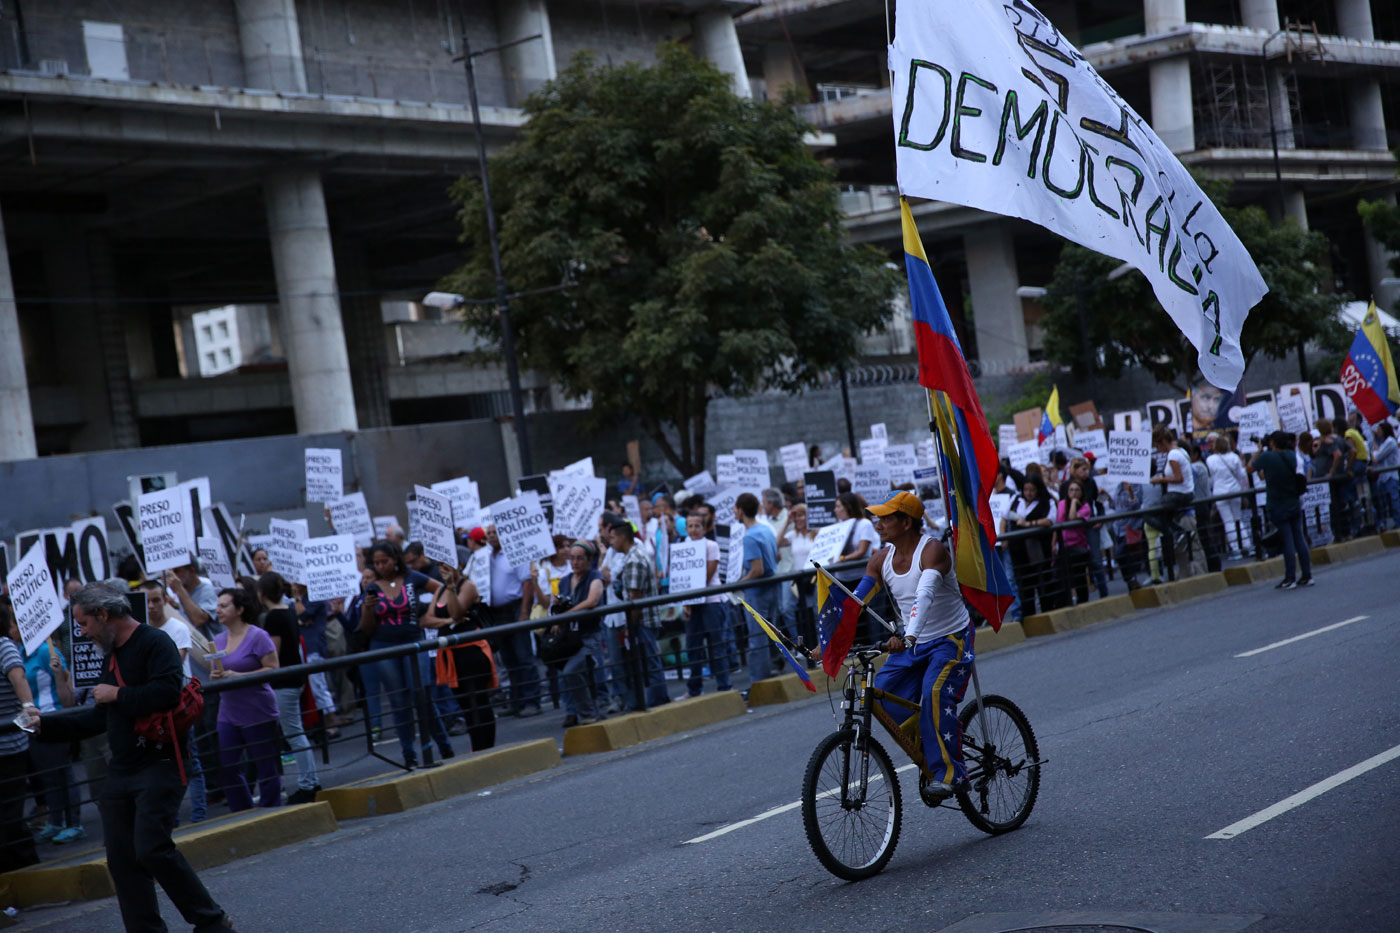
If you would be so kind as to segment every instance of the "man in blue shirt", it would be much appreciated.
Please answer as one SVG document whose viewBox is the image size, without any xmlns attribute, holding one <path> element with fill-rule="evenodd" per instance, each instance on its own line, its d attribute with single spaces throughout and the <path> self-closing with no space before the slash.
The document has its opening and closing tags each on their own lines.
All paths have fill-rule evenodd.
<svg viewBox="0 0 1400 933">
<path fill-rule="evenodd" d="M 743 561 L 747 571 L 741 580 L 756 582 L 744 590 L 744 600 L 764 619 L 776 624 L 780 608 L 779 583 L 756 583 L 774 575 L 778 564 L 776 540 L 771 530 L 757 519 L 759 505 L 757 497 L 751 493 L 743 493 L 735 500 L 734 516 L 745 528 L 742 540 Z M 751 682 L 773 676 L 773 662 L 770 652 L 771 641 L 754 624 L 749 627 L 748 666 Z"/>
</svg>

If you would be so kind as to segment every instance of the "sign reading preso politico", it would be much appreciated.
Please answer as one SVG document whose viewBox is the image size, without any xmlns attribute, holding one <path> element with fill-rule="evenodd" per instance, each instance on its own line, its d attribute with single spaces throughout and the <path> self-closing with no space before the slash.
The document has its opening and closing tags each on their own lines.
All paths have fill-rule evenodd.
<svg viewBox="0 0 1400 933">
<path fill-rule="evenodd" d="M 309 536 L 307 519 L 287 520 L 274 518 L 269 521 L 269 539 L 267 543 L 268 555 L 273 564 L 273 568 L 289 582 L 305 583 L 304 570 L 303 543 Z"/>
<path fill-rule="evenodd" d="M 510 565 L 520 565 L 552 555 L 556 551 L 550 532 L 551 524 L 540 503 L 538 494 L 532 491 L 521 493 L 515 497 L 497 502 L 489 507 L 503 553 Z"/>
<path fill-rule="evenodd" d="M 1214 385 L 1233 390 L 1245 369 L 1239 338 L 1246 316 L 1268 289 L 1251 258 L 1223 217 L 1162 140 L 1029 1 L 972 0 L 951 13 L 943 3 L 901 4 L 887 62 L 893 74 L 894 124 L 898 179 L 904 193 L 1026 219 L 1087 247 L 1135 265 L 1147 277 L 1164 309 L 1196 348 L 1201 371 Z M 1190 150 L 1193 140 L 1171 138 L 1172 148 Z"/>
<path fill-rule="evenodd" d="M 358 590 L 362 579 L 357 565 L 355 540 L 353 535 L 343 534 L 309 539 L 303 542 L 303 552 L 308 599 L 314 601 L 326 601 L 337 598 L 354 596 Z"/>
<path fill-rule="evenodd" d="M 414 501 L 409 503 L 411 533 L 414 540 L 421 541 L 425 555 L 428 559 L 457 567 L 458 563 L 453 521 L 453 506 L 449 498 L 426 487 L 414 485 Z"/>
<path fill-rule="evenodd" d="M 670 545 L 669 558 L 669 580 L 670 592 L 674 594 L 703 589 L 706 585 L 706 540 L 688 540 Z M 704 602 L 703 597 L 684 600 L 682 605 L 690 605 Z"/>
<path fill-rule="evenodd" d="M 330 503 L 340 498 L 344 491 L 341 450 L 334 448 L 305 448 L 304 456 L 306 502 L 311 503 Z"/>
<path fill-rule="evenodd" d="M 606 483 L 604 479 L 591 476 L 565 475 L 557 478 L 553 483 L 554 511 L 553 533 L 576 539 L 591 539 L 597 535 L 600 519 L 605 507 Z"/>
<path fill-rule="evenodd" d="M 195 517 L 189 494 L 183 486 L 141 494 L 138 503 L 139 531 L 145 559 L 145 571 L 149 574 L 189 564 L 191 555 L 195 548 Z"/>
<path fill-rule="evenodd" d="M 326 504 L 332 527 L 339 534 L 349 534 L 353 536 L 358 546 L 367 547 L 371 545 L 374 535 L 374 528 L 370 512 L 363 492 L 357 491 Z"/>
<path fill-rule="evenodd" d="M 1145 484 L 1149 481 L 1153 448 L 1151 431 L 1111 431 L 1107 439 L 1107 472 L 1099 482 L 1100 488 L 1111 492 L 1120 483 Z"/>
<path fill-rule="evenodd" d="M 30 548 L 9 572 L 5 580 L 26 655 L 32 654 L 44 641 L 47 636 L 62 624 L 64 616 L 59 596 L 42 547 L 36 544 Z"/>
</svg>

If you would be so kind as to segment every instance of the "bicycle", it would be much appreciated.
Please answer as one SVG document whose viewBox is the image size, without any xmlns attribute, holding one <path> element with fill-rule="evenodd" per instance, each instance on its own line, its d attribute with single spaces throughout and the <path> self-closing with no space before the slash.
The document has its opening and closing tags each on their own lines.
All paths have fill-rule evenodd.
<svg viewBox="0 0 1400 933">
<path fill-rule="evenodd" d="M 876 661 L 884 652 L 883 647 L 853 647 L 842 693 L 842 726 L 819 743 L 805 769 L 800 807 L 808 840 L 819 861 L 835 876 L 856 882 L 882 872 L 892 857 L 899 838 L 902 814 L 902 798 L 897 774 L 889 756 L 871 732 L 871 720 L 879 721 L 920 771 L 920 798 L 930 807 L 944 806 L 947 800 L 928 796 L 929 777 L 916 741 L 918 705 L 874 687 Z M 973 671 L 976 700 L 964 706 L 959 715 L 967 779 L 954 790 L 958 806 L 973 825 L 992 836 L 1018 829 L 1028 817 L 1037 799 L 1041 763 L 1034 733 L 1024 713 L 1006 697 L 981 694 Z M 910 734 L 884 710 L 880 703 L 891 703 L 911 711 Z"/>
</svg>

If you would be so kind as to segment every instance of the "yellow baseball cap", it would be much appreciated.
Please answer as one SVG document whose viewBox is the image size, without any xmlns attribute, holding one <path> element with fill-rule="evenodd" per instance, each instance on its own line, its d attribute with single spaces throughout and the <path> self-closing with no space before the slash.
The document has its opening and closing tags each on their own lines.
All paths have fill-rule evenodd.
<svg viewBox="0 0 1400 933">
<path fill-rule="evenodd" d="M 922 501 L 912 493 L 902 490 L 894 492 L 882 502 L 868 507 L 867 511 L 875 516 L 884 517 L 899 512 L 906 514 L 917 520 L 922 519 L 925 511 Z"/>
</svg>

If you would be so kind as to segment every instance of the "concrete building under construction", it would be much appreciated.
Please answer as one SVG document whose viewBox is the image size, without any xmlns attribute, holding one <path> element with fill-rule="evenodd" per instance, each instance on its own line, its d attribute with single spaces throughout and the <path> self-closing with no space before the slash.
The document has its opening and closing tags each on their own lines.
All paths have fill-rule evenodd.
<svg viewBox="0 0 1400 933">
<path fill-rule="evenodd" d="M 898 246 L 884 0 L 497 0 L 461 4 L 452 0 L 11 0 L 0 4 L 0 211 L 0 461 L 48 454 L 290 433 L 308 433 L 500 415 L 507 411 L 502 370 L 465 362 L 476 342 L 455 322 L 416 300 L 462 260 L 448 184 L 477 167 L 460 43 L 464 30 L 473 49 L 509 47 L 475 58 L 487 150 L 506 144 L 523 123 L 522 100 L 585 49 L 603 61 L 648 60 L 661 40 L 682 40 L 733 77 L 737 93 L 763 96 L 793 88 L 843 184 L 852 235 L 894 249 Z M 1400 10 L 1381 0 L 1046 0 L 1040 7 L 1190 166 L 1233 180 L 1236 200 L 1258 202 L 1329 234 L 1337 283 L 1358 295 L 1392 296 L 1383 252 L 1365 235 L 1354 209 L 1358 198 L 1394 198 L 1400 101 Z M 1048 281 L 1056 253 L 1054 238 L 1028 225 L 951 205 L 925 204 L 918 218 L 949 305 L 983 374 L 1014 372 L 1039 357 L 1038 307 L 1016 296 L 1018 286 Z M 524 373 L 527 404 L 536 410 L 564 406 L 544 379 Z M 883 351 L 907 354 L 907 343 L 894 338 Z"/>
</svg>

